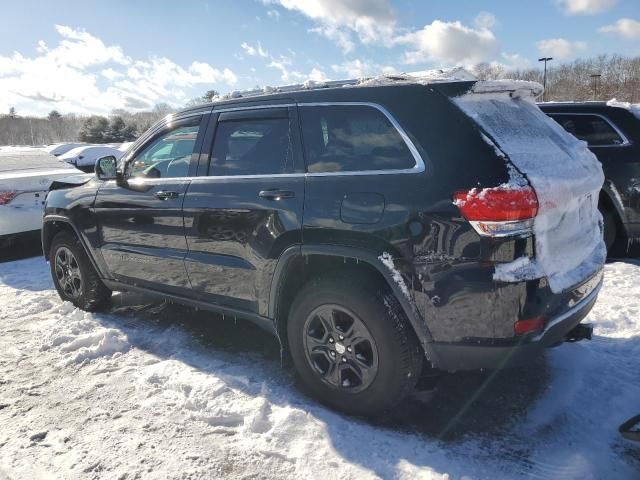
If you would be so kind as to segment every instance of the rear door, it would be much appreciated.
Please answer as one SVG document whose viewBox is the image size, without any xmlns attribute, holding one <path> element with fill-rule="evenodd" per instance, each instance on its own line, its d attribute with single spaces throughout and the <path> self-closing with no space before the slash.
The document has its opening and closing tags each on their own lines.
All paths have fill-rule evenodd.
<svg viewBox="0 0 640 480">
<path fill-rule="evenodd" d="M 198 176 L 190 184 L 184 203 L 184 218 L 189 252 L 186 258 L 186 267 L 192 286 L 205 300 L 232 308 L 265 315 L 273 269 L 278 258 L 285 248 L 302 243 L 301 226 L 304 195 L 304 175 L 301 168 L 295 108 L 284 106 L 263 108 L 250 108 L 222 111 L 214 115 L 207 133 L 208 155 L 202 156 Z"/>
<path fill-rule="evenodd" d="M 198 152 L 206 127 L 207 115 L 197 115 L 171 121 L 149 138 L 128 157 L 124 166 L 125 177 L 124 181 L 107 180 L 99 189 L 95 204 L 102 254 L 110 274 L 116 279 L 125 282 L 167 291 L 183 290 L 190 287 L 183 261 L 187 250 L 182 214 L 182 206 L 191 175 L 195 173 Z"/>
</svg>

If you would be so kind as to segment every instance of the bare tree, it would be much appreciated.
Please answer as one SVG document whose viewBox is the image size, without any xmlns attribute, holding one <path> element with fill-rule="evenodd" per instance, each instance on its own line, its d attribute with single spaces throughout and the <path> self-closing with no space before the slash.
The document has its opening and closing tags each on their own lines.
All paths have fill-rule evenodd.
<svg viewBox="0 0 640 480">
<path fill-rule="evenodd" d="M 617 99 L 621 101 L 640 102 L 640 57 L 625 57 L 618 55 L 600 55 L 595 57 L 551 65 L 547 71 L 547 80 L 546 99 L 554 101 L 569 100 L 576 101 Z M 542 83 L 542 70 L 537 68 L 512 70 L 508 71 L 501 70 L 492 65 L 484 63 L 476 66 L 473 70 L 480 80 L 491 79 L 508 78 L 533 81 Z M 598 75 L 598 88 L 594 89 L 593 75 Z"/>
</svg>

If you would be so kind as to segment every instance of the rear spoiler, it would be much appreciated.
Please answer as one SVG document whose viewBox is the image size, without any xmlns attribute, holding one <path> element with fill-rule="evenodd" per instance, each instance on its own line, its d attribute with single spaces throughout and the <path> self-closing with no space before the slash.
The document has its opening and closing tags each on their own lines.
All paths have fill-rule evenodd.
<svg viewBox="0 0 640 480">
<path fill-rule="evenodd" d="M 489 93 L 508 93 L 512 96 L 521 97 L 536 97 L 542 94 L 544 90 L 543 86 L 537 82 L 518 80 L 493 80 L 489 81 L 479 81 L 474 84 L 468 93 L 476 93 L 480 94 Z"/>
</svg>

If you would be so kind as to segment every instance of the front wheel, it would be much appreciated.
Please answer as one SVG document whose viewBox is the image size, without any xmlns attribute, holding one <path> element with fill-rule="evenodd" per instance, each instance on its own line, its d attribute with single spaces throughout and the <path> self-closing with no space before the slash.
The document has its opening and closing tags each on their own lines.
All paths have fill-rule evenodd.
<svg viewBox="0 0 640 480">
<path fill-rule="evenodd" d="M 75 236 L 67 232 L 60 232 L 54 238 L 51 244 L 49 255 L 50 265 L 53 281 L 61 299 L 72 303 L 77 307 L 87 311 L 95 311 L 104 305 L 111 296 L 111 292 L 103 283 L 99 277 L 82 245 Z"/>
<path fill-rule="evenodd" d="M 358 415 L 373 415 L 389 409 L 399 402 L 414 388 L 422 367 L 422 350 L 399 304 L 390 292 L 373 282 L 347 275 L 331 275 L 310 281 L 297 296 L 291 308 L 288 323 L 288 339 L 293 362 L 303 387 L 324 404 L 347 413 Z"/>
</svg>

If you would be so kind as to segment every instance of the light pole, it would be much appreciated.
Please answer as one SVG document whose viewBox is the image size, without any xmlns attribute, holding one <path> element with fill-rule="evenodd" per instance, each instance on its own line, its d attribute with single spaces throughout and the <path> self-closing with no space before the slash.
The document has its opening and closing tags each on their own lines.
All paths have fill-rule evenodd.
<svg viewBox="0 0 640 480">
<path fill-rule="evenodd" d="M 589 76 L 592 80 L 593 84 L 593 100 L 597 100 L 597 99 L 599 95 L 599 85 L 601 77 L 601 74 L 593 74 Z"/>
<path fill-rule="evenodd" d="M 553 60 L 553 57 L 543 57 L 538 59 L 539 62 L 544 62 L 543 86 L 543 102 L 545 101 L 546 95 L 546 84 L 547 66 L 547 62 Z"/>
</svg>

